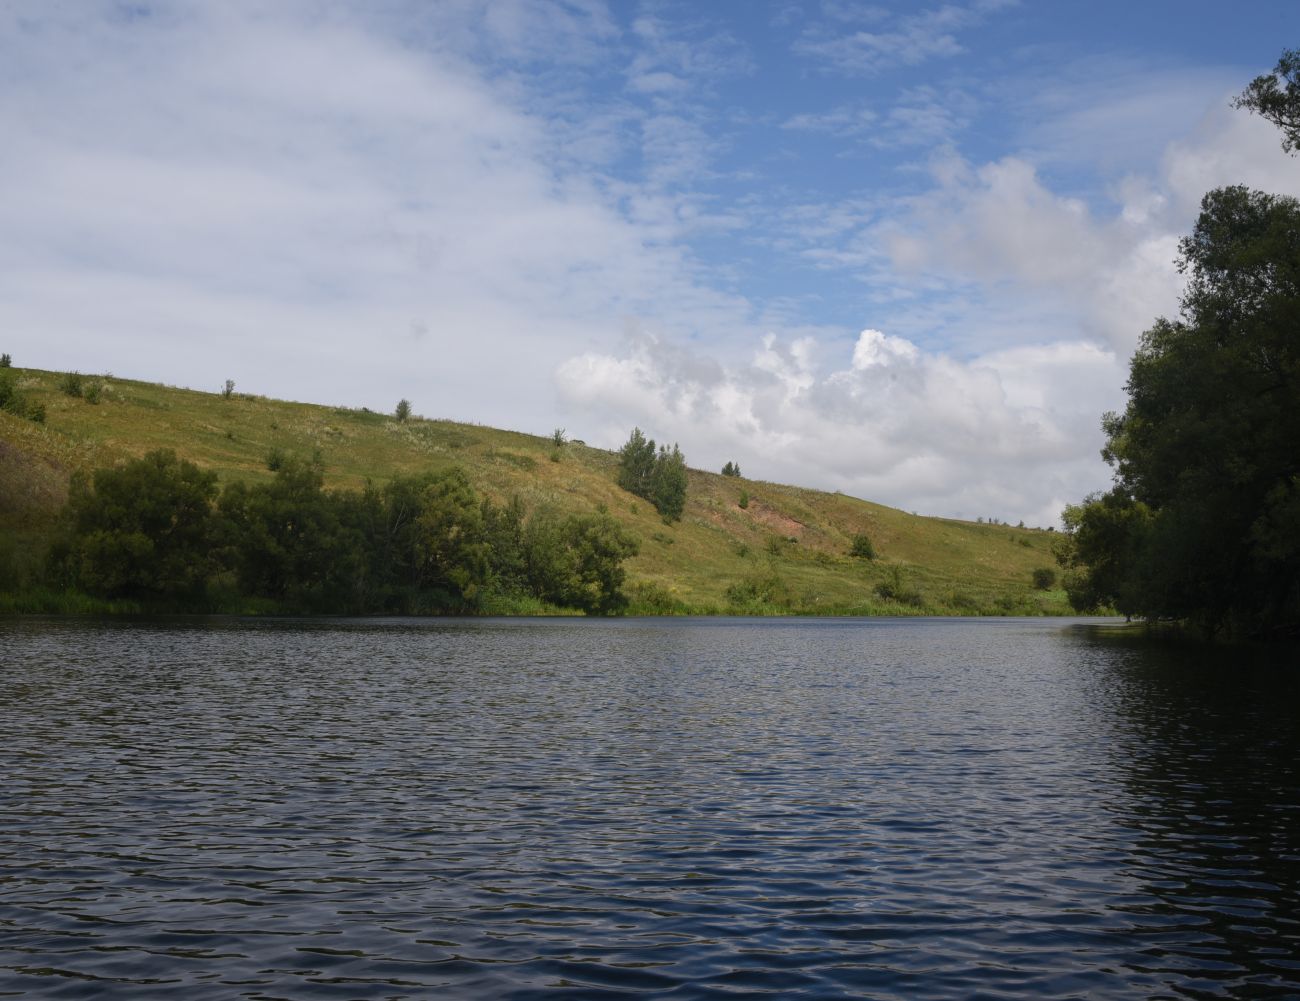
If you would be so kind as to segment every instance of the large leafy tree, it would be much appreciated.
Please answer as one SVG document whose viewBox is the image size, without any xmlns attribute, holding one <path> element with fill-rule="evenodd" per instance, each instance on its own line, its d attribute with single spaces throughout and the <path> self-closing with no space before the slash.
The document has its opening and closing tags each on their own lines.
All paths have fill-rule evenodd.
<svg viewBox="0 0 1300 1001">
<path fill-rule="evenodd" d="M 213 536 L 212 503 L 217 493 L 216 476 L 166 450 L 158 450 L 116 468 L 96 470 L 92 478 L 74 477 L 65 513 L 62 538 L 52 551 L 56 574 L 91 593 L 112 597 L 164 598 L 174 601 L 192 601 L 200 598 L 213 568 L 210 556 Z"/>
<path fill-rule="evenodd" d="M 1108 441 L 1104 454 L 1117 473 L 1114 489 L 1067 512 L 1067 586 L 1082 604 L 1111 604 L 1130 614 L 1191 620 L 1211 633 L 1224 629 L 1251 634 L 1298 630 L 1300 621 L 1300 203 L 1292 199 L 1232 186 L 1207 193 L 1193 233 L 1181 243 L 1181 268 L 1189 277 L 1179 320 L 1158 320 L 1144 335 L 1131 364 L 1126 410 L 1103 419 Z"/>
<path fill-rule="evenodd" d="M 320 462 L 284 459 L 271 482 L 253 485 L 233 481 L 222 493 L 219 505 L 226 544 L 225 558 L 235 567 L 241 591 L 313 610 L 338 609 L 350 610 L 358 604 L 363 562 L 360 536 L 343 518 L 345 497 L 325 492 Z"/>
</svg>

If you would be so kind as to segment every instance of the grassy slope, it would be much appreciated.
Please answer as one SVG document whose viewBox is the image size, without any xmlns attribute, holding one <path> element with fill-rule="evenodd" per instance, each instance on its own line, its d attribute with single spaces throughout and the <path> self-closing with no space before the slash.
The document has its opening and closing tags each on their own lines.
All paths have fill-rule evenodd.
<svg viewBox="0 0 1300 1001">
<path fill-rule="evenodd" d="M 267 479 L 266 456 L 275 447 L 288 454 L 322 453 L 328 487 L 359 488 L 367 478 L 380 482 L 393 475 L 461 465 L 479 489 L 499 499 L 518 493 L 530 507 L 548 501 L 581 512 L 603 505 L 641 539 L 641 554 L 629 563 L 631 583 L 652 583 L 693 608 L 727 610 L 727 586 L 746 579 L 777 576 L 799 610 L 871 613 L 913 611 L 875 597 L 875 585 L 899 568 L 905 584 L 923 593 L 927 611 L 995 611 L 1069 613 L 1062 593 L 1032 591 L 1031 570 L 1052 565 L 1050 532 L 922 517 L 837 494 L 691 471 L 687 507 L 682 521 L 666 526 L 650 505 L 615 486 L 616 455 L 573 442 L 557 450 L 548 438 L 444 421 L 414 420 L 402 425 L 387 415 L 239 395 L 231 397 L 110 377 L 87 377 L 103 387 L 98 405 L 58 392 L 59 373 L 15 369 L 21 389 L 48 409 L 44 427 L 0 412 L 0 528 L 11 549 L 34 543 L 65 495 L 70 471 L 107 465 L 163 446 L 217 473 L 222 481 Z M 879 557 L 872 563 L 845 556 L 855 533 L 867 532 Z M 743 490 L 750 496 L 747 510 L 737 504 Z"/>
</svg>

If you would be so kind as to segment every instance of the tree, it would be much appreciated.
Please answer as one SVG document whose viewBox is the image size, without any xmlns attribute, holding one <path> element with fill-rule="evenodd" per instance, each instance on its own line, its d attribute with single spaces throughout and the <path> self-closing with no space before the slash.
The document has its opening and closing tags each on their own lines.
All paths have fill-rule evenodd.
<svg viewBox="0 0 1300 1001">
<path fill-rule="evenodd" d="M 12 360 L 10 354 L 4 353 L 0 355 L 0 368 L 10 368 L 12 365 Z"/>
<path fill-rule="evenodd" d="M 404 398 L 397 403 L 395 410 L 395 417 L 400 422 L 405 422 L 411 417 L 412 409 L 410 402 Z"/>
<path fill-rule="evenodd" d="M 626 576 L 623 561 L 639 552 L 638 542 L 608 514 L 562 516 L 549 509 L 533 514 L 525 530 L 525 548 L 528 580 L 535 595 L 555 604 L 606 614 L 621 610 L 627 604 L 622 589 Z"/>
<path fill-rule="evenodd" d="M 1103 454 L 1115 469 L 1114 488 L 1065 513 L 1067 536 L 1060 555 L 1071 600 L 1083 605 L 1110 604 L 1131 615 L 1188 620 L 1210 635 L 1222 630 L 1250 634 L 1300 629 L 1300 405 L 1300 202 L 1231 186 L 1207 193 L 1193 233 L 1182 241 L 1180 267 L 1189 276 L 1179 320 L 1159 319 L 1144 335 L 1131 363 L 1126 410 L 1102 418 L 1107 441 Z"/>
<path fill-rule="evenodd" d="M 1273 73 L 1258 76 L 1234 102 L 1234 107 L 1243 108 L 1259 115 L 1279 128 L 1283 133 L 1282 148 L 1293 155 L 1300 149 L 1300 50 L 1285 50 L 1279 60 Z"/>
<path fill-rule="evenodd" d="M 158 450 L 118 468 L 96 470 L 92 479 L 75 476 L 64 513 L 63 537 L 51 552 L 61 577 L 91 593 L 110 597 L 199 598 L 210 576 L 213 535 L 212 503 L 217 494 L 216 475 L 178 458 L 171 450 Z"/>
<path fill-rule="evenodd" d="M 638 427 L 633 429 L 627 443 L 619 451 L 620 464 L 617 481 L 619 486 L 633 494 L 647 499 L 651 499 L 656 453 L 655 441 L 648 439 Z"/>
<path fill-rule="evenodd" d="M 235 382 L 231 379 L 226 379 L 221 392 L 222 398 L 228 400 L 234 397 Z"/>
<path fill-rule="evenodd" d="M 670 451 L 667 446 L 660 446 L 655 463 L 651 499 L 659 513 L 667 520 L 679 520 L 684 512 L 688 481 L 685 458 L 675 443 Z"/>
<path fill-rule="evenodd" d="M 235 568 L 242 593 L 265 597 L 310 610 L 346 610 L 356 608 L 361 565 L 361 541 L 343 518 L 343 498 L 327 493 L 323 487 L 323 470 L 318 459 L 285 458 L 271 482 L 250 486 L 238 480 L 227 485 L 219 500 L 226 559 Z"/>
<path fill-rule="evenodd" d="M 728 461 L 722 468 L 721 475 L 728 477 L 740 477 L 742 474 L 738 464 Z"/>
<path fill-rule="evenodd" d="M 628 441 L 620 450 L 619 485 L 630 492 L 651 502 L 663 517 L 670 520 L 679 519 L 683 513 L 687 488 L 687 474 L 684 457 L 677 445 L 656 447 L 654 440 L 646 438 L 639 428 L 634 428 Z"/>
</svg>

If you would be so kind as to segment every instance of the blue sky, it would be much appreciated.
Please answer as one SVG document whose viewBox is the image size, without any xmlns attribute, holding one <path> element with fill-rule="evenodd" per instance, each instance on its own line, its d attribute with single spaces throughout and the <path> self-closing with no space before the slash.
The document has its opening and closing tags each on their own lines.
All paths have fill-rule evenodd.
<svg viewBox="0 0 1300 1001">
<path fill-rule="evenodd" d="M 835 489 L 923 513 L 1054 523 L 1063 504 L 1107 485 L 1098 417 L 1122 404 L 1127 362 L 1143 328 L 1178 309 L 1177 247 L 1206 189 L 1233 182 L 1300 195 L 1300 171 L 1268 125 L 1230 107 L 1230 99 L 1300 39 L 1300 4 L 965 0 L 953 3 L 759 2 L 666 3 L 535 0 L 347 3 L 324 0 L 139 2 L 15 0 L 0 11 L 0 344 L 20 365 L 100 371 L 215 390 L 229 377 L 244 391 L 386 410 L 404 396 L 422 413 L 546 433 L 558 425 L 593 444 L 618 446 L 633 425 L 682 446 L 692 465 L 715 468 L 732 459 L 755 477 Z"/>
</svg>

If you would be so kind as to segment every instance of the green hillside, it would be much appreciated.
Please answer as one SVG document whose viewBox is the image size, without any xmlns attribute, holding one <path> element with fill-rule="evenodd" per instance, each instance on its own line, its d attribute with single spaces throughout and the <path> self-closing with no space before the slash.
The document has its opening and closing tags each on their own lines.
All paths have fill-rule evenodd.
<svg viewBox="0 0 1300 1001">
<path fill-rule="evenodd" d="M 914 515 L 843 495 L 691 470 L 683 519 L 666 525 L 651 505 L 616 486 L 617 455 L 574 441 L 557 448 L 548 435 L 532 435 L 440 420 L 399 421 L 389 414 L 169 387 L 106 376 L 83 377 L 89 392 L 78 398 L 61 391 L 62 373 L 13 368 L 19 391 L 46 410 L 44 424 L 0 412 L 0 591 L 15 589 L 36 564 L 73 472 L 111 465 L 162 447 L 217 473 L 221 482 L 269 480 L 268 454 L 321 456 L 328 488 L 358 489 L 368 480 L 380 484 L 394 476 L 461 466 L 481 493 L 501 502 L 518 495 L 529 509 L 547 504 L 578 513 L 606 510 L 640 540 L 640 553 L 627 564 L 633 612 L 665 611 L 866 614 L 1069 614 L 1063 592 L 1033 588 L 1033 570 L 1053 567 L 1051 532 Z M 869 536 L 877 556 L 873 561 L 849 555 L 858 534 Z M 680 443 L 689 460 L 691 442 Z"/>
</svg>

